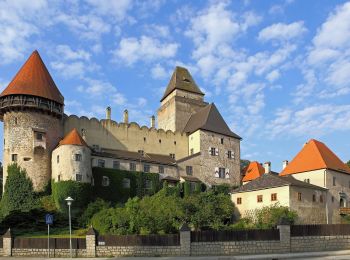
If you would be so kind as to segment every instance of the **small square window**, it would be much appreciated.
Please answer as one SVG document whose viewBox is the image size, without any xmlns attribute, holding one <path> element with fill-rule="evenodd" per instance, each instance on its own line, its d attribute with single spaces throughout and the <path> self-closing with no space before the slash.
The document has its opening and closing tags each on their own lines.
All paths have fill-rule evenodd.
<svg viewBox="0 0 350 260">
<path fill-rule="evenodd" d="M 149 173 L 150 171 L 150 165 L 148 164 L 144 164 L 144 171 L 145 173 Z"/>
<path fill-rule="evenodd" d="M 18 155 L 16 154 L 12 154 L 11 156 L 11 160 L 14 162 L 16 162 L 18 158 Z"/>
<path fill-rule="evenodd" d="M 109 186 L 109 177 L 105 176 L 103 176 L 102 179 L 102 186 Z"/>
<path fill-rule="evenodd" d="M 75 154 L 75 161 L 81 161 L 82 159 L 82 155 L 80 154 Z"/>
<path fill-rule="evenodd" d="M 158 167 L 159 171 L 159 174 L 164 174 L 164 166 L 160 166 Z"/>
<path fill-rule="evenodd" d="M 122 184 L 124 189 L 125 188 L 130 188 L 130 179 L 128 178 L 124 178 Z"/>
<path fill-rule="evenodd" d="M 98 160 L 98 167 L 105 168 L 105 160 L 99 159 Z"/>
<path fill-rule="evenodd" d="M 237 199 L 237 204 L 242 204 L 242 198 L 240 197 L 238 198 Z"/>
<path fill-rule="evenodd" d="M 333 186 L 336 186 L 336 177 L 333 177 Z"/>
<path fill-rule="evenodd" d="M 298 192 L 297 197 L 298 195 L 298 201 L 301 201 L 302 199 L 302 193 Z"/>
<path fill-rule="evenodd" d="M 313 194 L 312 199 L 313 202 L 316 202 L 316 196 L 317 195 Z"/>
<path fill-rule="evenodd" d="M 37 132 L 35 132 L 36 140 L 41 141 L 43 140 L 43 133 Z"/>
<path fill-rule="evenodd" d="M 220 140 L 221 144 L 224 144 L 224 138 L 221 138 Z"/>
<path fill-rule="evenodd" d="M 82 180 L 82 175 L 80 174 L 76 174 L 76 181 L 81 182 Z"/>
<path fill-rule="evenodd" d="M 257 202 L 259 203 L 263 202 L 263 195 L 257 195 Z"/>
<path fill-rule="evenodd" d="M 271 201 L 277 201 L 277 193 L 272 193 L 271 196 Z"/>
<path fill-rule="evenodd" d="M 186 174 L 191 176 L 193 174 L 193 170 L 192 166 L 186 166 Z"/>
<path fill-rule="evenodd" d="M 212 147 L 210 151 L 211 155 L 214 156 L 216 155 L 216 148 L 214 148 Z"/>
<path fill-rule="evenodd" d="M 132 162 L 129 164 L 129 170 L 132 171 L 136 171 L 136 164 Z"/>
<path fill-rule="evenodd" d="M 118 161 L 113 161 L 113 168 L 116 169 L 120 169 L 120 162 Z"/>
</svg>

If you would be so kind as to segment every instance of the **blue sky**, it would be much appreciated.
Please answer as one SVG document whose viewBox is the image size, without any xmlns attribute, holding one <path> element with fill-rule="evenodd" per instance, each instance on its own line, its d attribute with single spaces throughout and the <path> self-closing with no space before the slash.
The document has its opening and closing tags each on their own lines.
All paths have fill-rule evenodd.
<svg viewBox="0 0 350 260">
<path fill-rule="evenodd" d="M 91 117 L 104 118 L 105 107 L 112 106 L 112 119 L 121 121 L 123 109 L 129 109 L 129 120 L 148 125 L 150 116 L 156 113 L 163 92 L 176 65 L 185 66 L 190 70 L 197 83 L 206 94 L 206 101 L 215 103 L 232 130 L 243 137 L 241 145 L 242 157 L 250 160 L 271 161 L 273 170 L 280 171 L 283 160 L 292 158 L 307 140 L 313 138 L 323 141 L 345 161 L 350 159 L 350 2 L 340 1 L 312 0 L 308 1 L 296 0 L 267 1 L 239 0 L 234 1 L 118 0 L 53 1 L 45 0 L 0 0 L 0 85 L 3 90 L 33 50 L 38 49 L 52 76 L 65 98 L 65 113 Z"/>
</svg>

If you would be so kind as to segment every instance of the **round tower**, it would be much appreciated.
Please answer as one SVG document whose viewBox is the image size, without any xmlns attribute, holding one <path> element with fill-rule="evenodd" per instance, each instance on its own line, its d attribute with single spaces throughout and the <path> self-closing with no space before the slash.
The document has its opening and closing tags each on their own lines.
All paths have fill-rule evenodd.
<svg viewBox="0 0 350 260">
<path fill-rule="evenodd" d="M 87 183 L 91 183 L 92 179 L 91 156 L 91 151 L 85 141 L 78 132 L 75 128 L 65 136 L 63 140 L 59 142 L 59 146 L 52 152 L 52 179 L 55 181 L 63 181 L 72 180 Z"/>
<path fill-rule="evenodd" d="M 34 51 L 7 87 L 0 95 L 0 120 L 4 122 L 4 145 L 3 160 L 4 172 L 3 185 L 5 185 L 7 174 L 7 166 L 12 163 L 16 163 L 21 167 L 25 169 L 29 177 L 33 182 L 33 186 L 36 191 L 41 191 L 51 179 L 51 154 L 53 150 L 57 145 L 63 134 L 63 117 L 64 99 L 53 80 L 41 58 L 38 52 Z"/>
</svg>

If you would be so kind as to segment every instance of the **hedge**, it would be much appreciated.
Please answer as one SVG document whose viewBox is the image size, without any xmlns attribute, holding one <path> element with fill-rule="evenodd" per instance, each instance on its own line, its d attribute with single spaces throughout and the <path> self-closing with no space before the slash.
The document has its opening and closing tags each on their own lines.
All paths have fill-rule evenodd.
<svg viewBox="0 0 350 260">
<path fill-rule="evenodd" d="M 107 201 L 125 203 L 129 198 L 137 196 L 141 198 L 146 195 L 152 195 L 156 193 L 160 188 L 159 175 L 156 173 L 149 173 L 128 171 L 113 169 L 94 167 L 92 170 L 94 181 L 93 192 L 94 198 L 99 197 Z M 130 188 L 123 188 L 123 179 L 126 178 L 130 180 Z M 103 186 L 102 184 L 103 176 L 109 177 L 109 186 Z M 151 189 L 145 189 L 145 184 L 146 180 L 151 181 Z"/>
<path fill-rule="evenodd" d="M 83 183 L 70 180 L 68 181 L 62 181 L 56 182 L 52 181 L 52 194 L 55 204 L 57 208 L 60 212 L 68 212 L 68 207 L 65 200 L 67 197 L 71 197 L 74 199 L 71 210 L 72 211 L 72 215 L 76 215 L 80 213 L 86 206 L 90 202 L 91 198 L 92 190 L 91 184 L 87 183 Z"/>
</svg>

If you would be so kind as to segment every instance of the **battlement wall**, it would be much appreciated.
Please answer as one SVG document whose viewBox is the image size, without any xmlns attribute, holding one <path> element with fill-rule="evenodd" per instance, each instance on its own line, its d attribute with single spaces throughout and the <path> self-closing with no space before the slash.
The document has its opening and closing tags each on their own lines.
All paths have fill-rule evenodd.
<svg viewBox="0 0 350 260">
<path fill-rule="evenodd" d="M 98 145 L 103 148 L 135 151 L 142 150 L 148 153 L 165 154 L 163 155 L 175 154 L 175 158 L 178 159 L 188 156 L 188 139 L 187 135 L 179 132 L 165 131 L 162 129 L 150 128 L 146 126 L 140 126 L 134 122 L 128 123 L 130 124 L 121 123 L 111 120 L 99 120 L 95 118 L 79 117 L 73 115 L 69 116 L 66 116 L 64 120 L 64 136 L 74 128 L 76 128 L 80 133 L 85 132 L 86 141 L 89 146 Z"/>
</svg>

